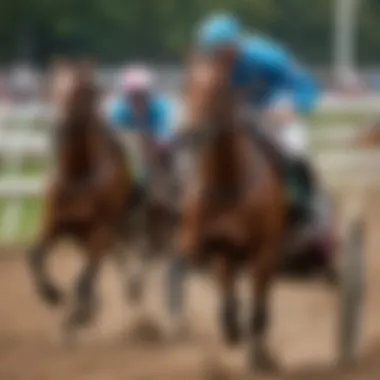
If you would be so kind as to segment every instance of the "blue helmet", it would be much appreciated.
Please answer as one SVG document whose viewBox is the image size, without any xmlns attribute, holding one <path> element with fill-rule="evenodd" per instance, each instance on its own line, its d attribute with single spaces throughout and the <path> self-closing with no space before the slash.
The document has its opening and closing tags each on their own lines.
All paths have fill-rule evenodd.
<svg viewBox="0 0 380 380">
<path fill-rule="evenodd" d="M 202 49 L 206 51 L 212 51 L 220 47 L 227 45 L 236 43 L 240 36 L 240 23 L 233 16 L 223 13 L 217 13 L 209 17 L 204 21 L 203 21 L 198 29 L 196 39 L 197 45 Z"/>
</svg>

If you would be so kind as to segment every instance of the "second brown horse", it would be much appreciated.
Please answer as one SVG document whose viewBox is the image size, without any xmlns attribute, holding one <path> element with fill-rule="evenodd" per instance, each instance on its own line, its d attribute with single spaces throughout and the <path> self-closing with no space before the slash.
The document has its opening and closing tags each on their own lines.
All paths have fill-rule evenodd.
<svg viewBox="0 0 380 380">
<path fill-rule="evenodd" d="M 56 133 L 56 159 L 55 176 L 51 181 L 46 193 L 42 231 L 37 243 L 32 248 L 29 256 L 32 275 L 37 290 L 41 297 L 50 304 L 59 304 L 62 300 L 62 294 L 49 277 L 45 262 L 53 244 L 60 238 L 67 236 L 74 238 L 84 250 L 86 263 L 78 278 L 76 285 L 76 297 L 73 309 L 64 325 L 65 331 L 70 336 L 80 326 L 90 321 L 94 314 L 94 285 L 103 259 L 113 246 L 123 238 L 127 207 L 132 203 L 133 189 L 132 176 L 128 168 L 123 150 L 103 121 L 100 109 L 100 95 L 94 83 L 94 72 L 87 62 L 60 62 L 54 71 L 52 90 L 54 100 L 60 113 Z"/>
</svg>

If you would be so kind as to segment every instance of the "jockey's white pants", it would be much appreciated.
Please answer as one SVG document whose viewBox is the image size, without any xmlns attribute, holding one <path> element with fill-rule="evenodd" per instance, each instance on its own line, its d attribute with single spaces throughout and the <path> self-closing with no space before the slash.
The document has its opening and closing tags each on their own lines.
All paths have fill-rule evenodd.
<svg viewBox="0 0 380 380">
<path fill-rule="evenodd" d="M 297 113 L 291 100 L 288 96 L 279 97 L 267 110 L 258 111 L 260 118 L 260 125 L 267 130 L 268 133 L 273 136 L 284 153 L 290 157 L 299 158 L 305 158 L 307 155 L 309 144 L 308 140 L 307 127 L 305 123 Z M 281 115 L 285 115 L 284 120 L 283 121 Z M 277 113 L 276 117 L 273 116 Z"/>
<path fill-rule="evenodd" d="M 277 122 L 275 126 L 271 119 L 271 110 L 265 111 L 261 111 L 250 109 L 244 109 L 243 117 L 249 120 L 252 120 L 254 125 L 258 125 L 267 136 L 275 141 L 286 156 L 297 158 L 306 158 L 307 156 L 309 144 L 307 131 L 307 127 L 303 120 L 295 115 L 293 121 L 289 122 Z"/>
<path fill-rule="evenodd" d="M 301 120 L 297 120 L 293 122 L 286 124 L 282 126 L 278 129 L 275 137 L 278 141 L 279 145 L 288 156 L 298 158 L 306 157 L 308 149 L 308 138 L 307 133 L 306 126 Z"/>
</svg>

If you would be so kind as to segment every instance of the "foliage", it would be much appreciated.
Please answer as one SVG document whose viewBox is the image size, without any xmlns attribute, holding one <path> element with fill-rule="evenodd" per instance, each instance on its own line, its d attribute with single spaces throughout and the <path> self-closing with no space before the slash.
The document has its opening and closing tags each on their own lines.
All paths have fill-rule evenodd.
<svg viewBox="0 0 380 380">
<path fill-rule="evenodd" d="M 327 62 L 331 60 L 332 44 L 333 6 L 335 0 L 131 0 L 14 0 L 10 1 L 2 0 L 0 4 L 0 60 L 5 61 L 22 57 L 31 56 L 37 62 L 42 63 L 55 54 L 83 55 L 90 54 L 104 61 L 115 62 L 131 58 L 148 58 L 160 61 L 177 60 L 191 41 L 192 33 L 197 22 L 210 11 L 222 9 L 232 11 L 240 17 L 249 29 L 255 29 L 269 34 L 292 48 L 302 59 L 315 63 Z M 380 58 L 380 35 L 377 30 L 380 13 L 380 0 L 361 0 L 359 44 L 361 57 L 367 62 L 374 62 Z"/>
</svg>

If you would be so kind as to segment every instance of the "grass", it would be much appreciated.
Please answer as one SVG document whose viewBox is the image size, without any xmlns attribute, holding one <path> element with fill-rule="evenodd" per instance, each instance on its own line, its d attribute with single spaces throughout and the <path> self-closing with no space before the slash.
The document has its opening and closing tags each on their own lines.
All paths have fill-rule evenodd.
<svg viewBox="0 0 380 380">
<path fill-rule="evenodd" d="M 36 199 L 30 199 L 14 200 L 0 199 L 0 244 L 22 245 L 31 241 L 39 229 L 42 200 L 43 199 L 40 198 Z M 7 177 L 20 176 L 24 178 L 32 177 L 33 178 L 41 176 L 48 169 L 48 164 L 46 161 L 39 159 L 35 159 L 22 162 L 18 168 L 7 165 L 6 167 L 4 161 L 0 167 L 0 180 Z M 14 236 L 5 236 L 3 227 L 8 222 L 5 218 L 7 212 L 11 210 L 14 207 L 19 207 L 19 223 Z"/>
<path fill-rule="evenodd" d="M 315 114 L 307 118 L 308 124 L 312 127 L 318 127 L 322 128 L 326 125 L 328 127 L 332 125 L 346 125 L 349 127 L 357 125 L 359 128 L 363 123 L 365 124 L 372 121 L 377 118 L 380 119 L 380 113 L 365 113 L 361 112 L 341 113 L 321 113 Z"/>
<path fill-rule="evenodd" d="M 0 200 L 0 212 L 1 220 L 0 218 L 1 227 L 8 222 L 4 219 L 8 208 L 16 204 L 12 202 L 20 202 L 20 206 L 19 223 L 15 232 L 15 236 L 5 236 L 0 234 L 1 243 L 6 243 L 20 245 L 30 242 L 36 234 L 40 225 L 40 219 L 42 200 L 40 199 L 26 199 L 19 201 L 14 201 Z"/>
<path fill-rule="evenodd" d="M 30 199 L 22 201 L 22 214 L 19 232 L 19 236 L 22 240 L 26 241 L 30 241 L 36 234 L 39 230 L 40 224 L 40 218 L 42 207 L 42 199 Z"/>
<path fill-rule="evenodd" d="M 34 177 L 39 176 L 43 173 L 48 169 L 48 163 L 42 159 L 38 159 L 30 160 L 22 162 L 19 167 L 13 167 L 9 165 L 5 166 L 3 162 L 2 166 L 0 163 L 0 177 L 5 176 L 19 175 L 25 177 Z"/>
</svg>

